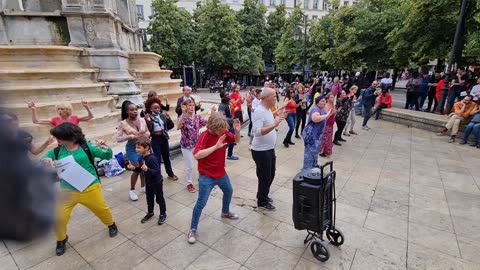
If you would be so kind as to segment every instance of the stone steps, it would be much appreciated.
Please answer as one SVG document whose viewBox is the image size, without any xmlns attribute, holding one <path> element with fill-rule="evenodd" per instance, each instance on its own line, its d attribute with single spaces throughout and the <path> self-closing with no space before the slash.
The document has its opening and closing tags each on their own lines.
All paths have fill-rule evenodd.
<svg viewBox="0 0 480 270">
<path fill-rule="evenodd" d="M 81 57 L 80 57 L 85 49 L 75 47 L 59 46 L 30 46 L 0 46 L 0 70 L 31 69 L 71 69 L 82 68 Z"/>
<path fill-rule="evenodd" d="M 95 82 L 98 74 L 98 69 L 89 69 L 79 68 L 77 69 L 31 69 L 9 70 L 0 70 L 0 87 L 17 86 L 15 87 L 24 86 L 29 86 L 37 84 L 39 85 L 58 84 L 78 84 Z"/>
<path fill-rule="evenodd" d="M 171 80 L 143 81 L 135 81 L 135 83 L 142 91 L 143 92 L 147 93 L 152 90 L 157 92 L 157 94 L 162 95 L 167 95 L 172 94 L 176 96 L 182 95 L 181 94 L 181 89 L 179 86 L 181 80 Z M 179 90 L 175 91 L 172 91 L 172 88 L 176 88 Z"/>
<path fill-rule="evenodd" d="M 69 100 L 80 99 L 82 98 L 86 100 L 91 98 L 104 97 L 107 95 L 107 89 L 108 83 L 89 83 L 67 84 L 38 84 L 26 86 L 10 86 L 0 87 L 0 93 L 9 97 L 9 103 L 23 103 L 32 99 L 37 102 L 49 102 L 53 100 Z"/>
</svg>

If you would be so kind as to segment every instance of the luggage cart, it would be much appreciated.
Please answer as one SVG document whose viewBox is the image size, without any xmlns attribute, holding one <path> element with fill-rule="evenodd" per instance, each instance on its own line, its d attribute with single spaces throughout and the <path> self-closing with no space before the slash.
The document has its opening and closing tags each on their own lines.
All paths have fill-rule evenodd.
<svg viewBox="0 0 480 270">
<path fill-rule="evenodd" d="M 329 253 L 326 244 L 322 243 L 324 240 L 323 236 L 324 232 L 329 242 L 335 246 L 341 246 L 344 242 L 344 236 L 342 232 L 335 227 L 336 209 L 335 183 L 336 173 L 333 169 L 333 162 L 329 162 L 318 168 L 314 168 L 310 171 L 306 173 L 299 173 L 293 180 L 293 210 L 292 214 L 294 225 L 297 230 L 306 230 L 308 234 L 304 240 L 304 244 L 310 243 L 310 248 L 314 257 L 323 262 L 329 260 Z M 325 174 L 326 168 L 330 170 Z"/>
</svg>

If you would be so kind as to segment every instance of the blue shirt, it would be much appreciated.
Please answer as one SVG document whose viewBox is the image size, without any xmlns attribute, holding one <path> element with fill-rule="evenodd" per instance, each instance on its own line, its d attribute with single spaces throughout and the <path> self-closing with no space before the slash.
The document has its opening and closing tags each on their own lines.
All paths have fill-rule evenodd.
<svg viewBox="0 0 480 270">
<path fill-rule="evenodd" d="M 429 76 L 423 78 L 421 83 L 419 87 L 420 89 L 420 93 L 426 94 L 426 92 L 427 94 L 429 89 L 428 85 L 431 81 L 431 77 Z"/>
</svg>

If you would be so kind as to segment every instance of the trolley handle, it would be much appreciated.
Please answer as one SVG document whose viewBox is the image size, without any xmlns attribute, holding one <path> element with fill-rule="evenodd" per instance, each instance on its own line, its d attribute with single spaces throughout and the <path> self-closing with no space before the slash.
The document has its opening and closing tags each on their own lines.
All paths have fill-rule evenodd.
<svg viewBox="0 0 480 270">
<path fill-rule="evenodd" d="M 321 177 L 323 180 L 324 176 L 324 170 L 328 165 L 329 167 L 329 172 L 332 172 L 333 170 L 333 161 L 328 161 L 330 162 L 326 162 L 324 165 L 320 166 L 321 173 Z"/>
</svg>

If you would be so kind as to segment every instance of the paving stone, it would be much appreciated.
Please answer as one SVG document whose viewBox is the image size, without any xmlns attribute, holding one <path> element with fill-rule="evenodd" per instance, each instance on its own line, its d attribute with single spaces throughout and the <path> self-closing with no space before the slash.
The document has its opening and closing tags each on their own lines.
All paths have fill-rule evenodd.
<svg viewBox="0 0 480 270">
<path fill-rule="evenodd" d="M 2 266 L 2 270 L 17 270 L 19 269 L 15 263 L 11 255 L 4 255 L 0 257 L 0 265 Z"/>
<path fill-rule="evenodd" d="M 375 269 L 390 270 L 400 270 L 405 268 L 401 267 L 393 263 L 380 258 L 374 256 L 360 250 L 357 250 L 356 255 L 355 253 L 355 258 L 350 269 L 353 270 Z"/>
<path fill-rule="evenodd" d="M 235 270 L 240 268 L 241 266 L 240 264 L 230 259 L 216 251 L 211 249 L 209 249 L 204 253 L 185 269 L 187 270 L 208 270 L 212 269 L 227 270 Z"/>
<path fill-rule="evenodd" d="M 169 268 L 163 264 L 153 256 L 151 256 L 149 257 L 131 269 L 134 270 L 149 270 L 153 269 L 158 270 L 168 270 Z"/>
<path fill-rule="evenodd" d="M 208 248 L 207 246 L 198 241 L 192 245 L 187 242 L 187 236 L 183 234 L 165 246 L 153 255 L 153 256 L 171 269 L 177 270 L 178 269 L 184 269 L 204 253 Z"/>
<path fill-rule="evenodd" d="M 279 270 L 290 270 L 294 269 L 300 257 L 281 248 L 271 244 L 267 242 L 263 242 L 255 251 L 245 264 L 245 266 L 252 270 L 276 269 Z"/>
<path fill-rule="evenodd" d="M 274 219 L 260 212 L 253 211 L 239 223 L 235 226 L 240 229 L 262 239 L 266 239 L 271 233 L 280 223 L 280 221 Z"/>
<path fill-rule="evenodd" d="M 234 228 L 219 239 L 212 247 L 212 248 L 238 263 L 243 264 L 253 253 L 262 242 L 261 239 L 240 230 L 236 228 Z"/>
<path fill-rule="evenodd" d="M 408 241 L 414 243 L 450 255 L 459 257 L 460 254 L 456 238 L 454 234 L 432 228 L 421 225 L 411 223 L 409 224 Z"/>
<path fill-rule="evenodd" d="M 117 248 L 112 250 L 96 260 L 91 263 L 92 267 L 97 270 L 108 269 L 130 269 L 144 260 L 150 255 L 131 241 L 126 241 Z"/>
<path fill-rule="evenodd" d="M 365 223 L 365 227 L 372 230 L 388 235 L 404 240 L 407 240 L 407 227 L 408 229 L 407 221 L 392 217 L 370 211 L 369 212 Z"/>
</svg>

